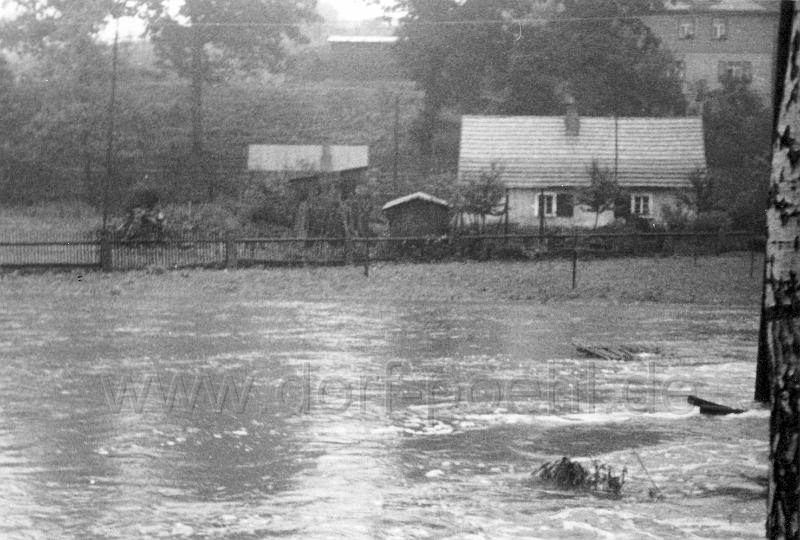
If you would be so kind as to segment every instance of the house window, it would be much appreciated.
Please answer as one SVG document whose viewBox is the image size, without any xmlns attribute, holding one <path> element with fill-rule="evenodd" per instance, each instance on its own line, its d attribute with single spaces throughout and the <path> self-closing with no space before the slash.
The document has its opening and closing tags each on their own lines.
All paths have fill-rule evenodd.
<svg viewBox="0 0 800 540">
<path fill-rule="evenodd" d="M 632 195 L 632 206 L 631 210 L 632 214 L 641 217 L 650 217 L 651 207 L 650 195 L 639 194 L 641 195 Z"/>
<path fill-rule="evenodd" d="M 573 217 L 574 210 L 573 195 L 568 193 L 541 193 L 536 196 L 535 215 L 540 216 L 543 209 L 543 213 L 544 217 Z"/>
<path fill-rule="evenodd" d="M 712 40 L 723 40 L 727 39 L 728 29 L 727 20 L 717 18 L 712 20 Z"/>
<path fill-rule="evenodd" d="M 752 63 L 747 61 L 720 61 L 718 65 L 718 79 L 722 81 L 729 78 L 734 80 L 747 81 L 752 81 Z"/>
<path fill-rule="evenodd" d="M 556 195 L 551 193 L 540 193 L 536 195 L 535 208 L 535 215 L 538 216 L 543 215 L 547 217 L 555 216 L 557 204 L 556 199 Z"/>
<path fill-rule="evenodd" d="M 695 23 L 694 19 L 680 19 L 678 27 L 678 35 L 679 39 L 693 39 L 695 35 Z"/>
</svg>

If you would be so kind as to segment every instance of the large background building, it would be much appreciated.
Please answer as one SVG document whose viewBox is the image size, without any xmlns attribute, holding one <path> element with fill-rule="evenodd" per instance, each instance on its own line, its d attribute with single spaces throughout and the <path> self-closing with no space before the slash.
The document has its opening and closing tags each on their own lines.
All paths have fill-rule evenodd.
<svg viewBox="0 0 800 540">
<path fill-rule="evenodd" d="M 684 90 L 690 103 L 702 97 L 703 92 L 718 87 L 725 75 L 748 80 L 753 88 L 766 100 L 771 99 L 774 82 L 774 61 L 779 18 L 778 2 L 771 0 L 666 0 L 664 13 L 643 17 L 645 24 L 662 40 L 662 44 L 672 52 L 678 64 L 678 70 L 684 81 Z"/>
</svg>

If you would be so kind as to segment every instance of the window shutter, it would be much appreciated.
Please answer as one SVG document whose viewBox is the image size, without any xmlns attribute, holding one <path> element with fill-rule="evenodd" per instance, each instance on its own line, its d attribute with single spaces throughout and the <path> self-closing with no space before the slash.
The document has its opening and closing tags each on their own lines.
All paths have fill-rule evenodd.
<svg viewBox="0 0 800 540">
<path fill-rule="evenodd" d="M 559 217 L 573 217 L 573 199 L 572 194 L 563 193 L 557 195 L 556 200 L 556 215 Z"/>
</svg>

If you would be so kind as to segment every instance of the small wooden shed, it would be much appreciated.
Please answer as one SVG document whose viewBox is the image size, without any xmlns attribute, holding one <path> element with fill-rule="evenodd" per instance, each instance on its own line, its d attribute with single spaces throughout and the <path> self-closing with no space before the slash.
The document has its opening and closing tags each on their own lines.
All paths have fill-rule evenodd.
<svg viewBox="0 0 800 540">
<path fill-rule="evenodd" d="M 417 192 L 393 200 L 387 203 L 381 208 L 389 223 L 389 234 L 394 237 L 413 236 L 439 236 L 449 234 L 449 210 L 450 206 L 448 202 L 423 192 Z"/>
</svg>

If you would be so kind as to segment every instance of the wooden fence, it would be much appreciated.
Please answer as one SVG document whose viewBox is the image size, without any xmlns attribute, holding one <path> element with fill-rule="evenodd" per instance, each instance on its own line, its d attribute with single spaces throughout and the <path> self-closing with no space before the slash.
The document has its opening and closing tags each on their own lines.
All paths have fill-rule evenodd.
<svg viewBox="0 0 800 540">
<path fill-rule="evenodd" d="M 526 260 L 541 258 L 568 257 L 573 259 L 595 257 L 681 255 L 690 256 L 717 254 L 732 251 L 749 251 L 753 257 L 764 250 L 764 238 L 749 232 L 689 233 L 604 233 L 581 232 L 570 234 L 497 235 L 393 238 L 259 238 L 188 235 L 170 238 L 129 240 L 88 235 L 68 237 L 50 235 L 19 238 L 0 237 L 0 268 L 93 268 L 108 271 L 136 270 L 150 267 L 175 268 L 195 267 L 230 268 L 253 266 L 321 265 L 360 264 L 367 270 L 371 262 L 386 261 L 482 260 L 497 259 Z"/>
</svg>

